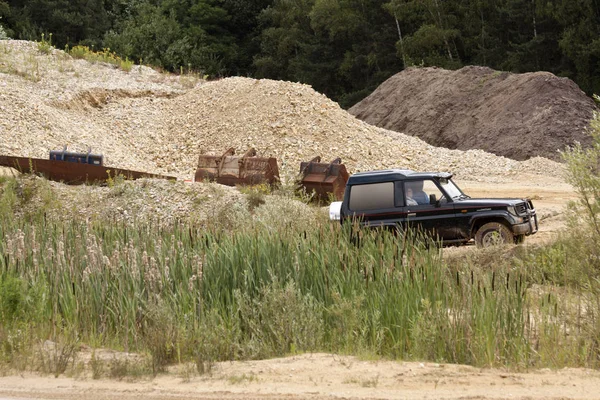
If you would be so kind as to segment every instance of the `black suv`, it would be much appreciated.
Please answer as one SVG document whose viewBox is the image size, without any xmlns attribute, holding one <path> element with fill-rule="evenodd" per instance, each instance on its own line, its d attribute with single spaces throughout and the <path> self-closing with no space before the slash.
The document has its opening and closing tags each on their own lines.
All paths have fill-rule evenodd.
<svg viewBox="0 0 600 400">
<path fill-rule="evenodd" d="M 455 244 L 466 243 L 474 239 L 478 246 L 486 247 L 498 243 L 521 243 L 525 236 L 536 233 L 538 229 L 536 212 L 531 201 L 523 199 L 473 199 L 462 192 L 452 180 L 452 173 L 421 173 L 408 170 L 393 169 L 353 174 L 349 179 L 345 190 L 343 202 L 332 205 L 332 209 L 340 206 L 339 217 L 341 223 L 350 218 L 358 221 L 362 226 L 418 229 L 438 239 L 444 244 Z"/>
</svg>

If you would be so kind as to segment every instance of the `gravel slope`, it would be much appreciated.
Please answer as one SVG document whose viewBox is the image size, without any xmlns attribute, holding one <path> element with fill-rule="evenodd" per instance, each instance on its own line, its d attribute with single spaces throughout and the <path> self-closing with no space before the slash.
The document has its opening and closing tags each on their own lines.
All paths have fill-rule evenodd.
<svg viewBox="0 0 600 400">
<path fill-rule="evenodd" d="M 0 154 L 46 158 L 50 149 L 60 149 L 65 145 L 74 150 L 91 150 L 105 154 L 106 165 L 175 175 L 183 179 L 192 179 L 199 153 L 207 151 L 219 154 L 232 145 L 240 152 L 252 145 L 260 154 L 277 157 L 284 180 L 294 176 L 301 161 L 320 155 L 326 160 L 341 156 L 350 172 L 392 167 L 432 170 L 452 171 L 460 178 L 491 181 L 512 179 L 522 174 L 561 175 L 564 167 L 549 160 L 537 158 L 522 163 L 478 150 L 460 151 L 434 147 L 416 138 L 374 127 L 355 118 L 326 97 L 308 86 L 295 83 L 244 78 L 232 78 L 210 82 L 195 82 L 192 77 L 160 74 L 146 67 L 136 67 L 128 73 L 107 65 L 75 60 L 58 49 L 45 56 L 38 51 L 35 42 L 3 41 L 0 45 L 0 130 Z"/>
</svg>

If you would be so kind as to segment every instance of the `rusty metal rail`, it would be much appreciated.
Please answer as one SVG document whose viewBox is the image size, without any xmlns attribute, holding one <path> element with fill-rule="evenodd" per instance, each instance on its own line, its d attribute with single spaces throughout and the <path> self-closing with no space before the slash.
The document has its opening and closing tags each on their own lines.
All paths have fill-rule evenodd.
<svg viewBox="0 0 600 400">
<path fill-rule="evenodd" d="M 252 185 L 264 183 L 274 185 L 279 182 L 279 172 L 276 158 L 270 157 L 257 157 L 255 149 L 250 149 L 240 156 L 235 156 L 235 148 L 230 148 L 220 156 L 200 154 L 198 162 L 198 168 L 195 175 L 195 182 L 207 180 L 230 186 L 243 185 Z"/>
<path fill-rule="evenodd" d="M 81 163 L 11 156 L 0 156 L 0 166 L 15 168 L 17 170 L 23 173 L 33 173 L 41 175 L 51 180 L 72 184 L 99 183 L 106 183 L 109 179 L 113 179 L 117 176 L 121 176 L 127 179 L 131 180 L 143 178 L 151 178 L 172 180 L 176 180 L 176 177 L 148 173 L 118 168 Z"/>
<path fill-rule="evenodd" d="M 321 163 L 321 157 L 317 156 L 310 161 L 301 163 L 300 169 L 299 186 L 309 193 L 314 192 L 314 199 L 321 202 L 328 201 L 331 195 L 337 200 L 342 200 L 349 175 L 344 164 L 341 163 L 341 158 L 337 158 L 330 163 Z"/>
</svg>

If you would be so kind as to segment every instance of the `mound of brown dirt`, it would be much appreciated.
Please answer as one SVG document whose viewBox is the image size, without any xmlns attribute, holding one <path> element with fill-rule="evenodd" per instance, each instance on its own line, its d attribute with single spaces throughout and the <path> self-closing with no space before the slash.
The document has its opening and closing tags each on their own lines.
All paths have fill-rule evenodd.
<svg viewBox="0 0 600 400">
<path fill-rule="evenodd" d="M 435 146 L 461 150 L 478 149 L 518 160 L 524 160 L 537 156 L 560 160 L 559 150 L 578 141 L 585 145 L 591 142 L 585 130 L 595 108 L 593 101 L 583 93 L 573 81 L 545 72 L 511 74 L 482 67 L 465 67 L 455 72 L 436 68 L 408 69 L 395 75 L 386 81 L 372 94 L 349 110 L 357 118 L 376 126 L 417 137 Z"/>
</svg>

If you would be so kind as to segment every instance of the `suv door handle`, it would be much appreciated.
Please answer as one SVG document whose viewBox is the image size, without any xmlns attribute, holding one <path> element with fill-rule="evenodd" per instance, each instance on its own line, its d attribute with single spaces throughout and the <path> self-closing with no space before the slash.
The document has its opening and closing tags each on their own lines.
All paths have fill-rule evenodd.
<svg viewBox="0 0 600 400">
<path fill-rule="evenodd" d="M 408 217 L 415 217 L 416 215 L 416 213 L 408 213 Z"/>
</svg>

